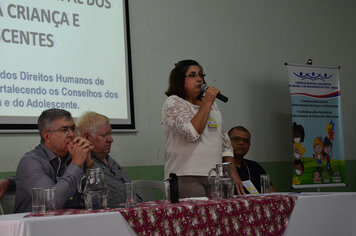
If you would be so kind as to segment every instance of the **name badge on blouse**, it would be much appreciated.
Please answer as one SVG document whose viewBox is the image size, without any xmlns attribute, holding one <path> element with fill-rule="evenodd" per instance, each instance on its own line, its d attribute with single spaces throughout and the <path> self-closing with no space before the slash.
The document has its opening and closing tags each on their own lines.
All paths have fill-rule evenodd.
<svg viewBox="0 0 356 236">
<path fill-rule="evenodd" d="M 215 119 L 209 116 L 208 121 L 208 126 L 212 128 L 217 128 L 218 126 L 218 125 Z"/>
<path fill-rule="evenodd" d="M 245 180 L 247 181 L 242 181 L 242 183 L 243 185 L 250 194 L 259 194 L 259 192 L 258 191 L 250 180 Z"/>
</svg>

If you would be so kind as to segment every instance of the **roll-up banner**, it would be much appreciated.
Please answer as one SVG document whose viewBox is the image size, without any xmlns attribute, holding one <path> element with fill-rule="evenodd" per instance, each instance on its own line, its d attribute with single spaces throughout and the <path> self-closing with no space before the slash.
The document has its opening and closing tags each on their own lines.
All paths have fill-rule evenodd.
<svg viewBox="0 0 356 236">
<path fill-rule="evenodd" d="M 292 186 L 298 188 L 312 186 L 322 187 L 335 186 L 338 184 L 345 183 L 345 171 L 344 148 L 342 122 L 341 97 L 339 79 L 339 73 L 340 67 L 334 67 L 307 65 L 286 64 L 289 76 L 289 84 L 292 118 L 293 166 L 293 181 Z"/>
</svg>

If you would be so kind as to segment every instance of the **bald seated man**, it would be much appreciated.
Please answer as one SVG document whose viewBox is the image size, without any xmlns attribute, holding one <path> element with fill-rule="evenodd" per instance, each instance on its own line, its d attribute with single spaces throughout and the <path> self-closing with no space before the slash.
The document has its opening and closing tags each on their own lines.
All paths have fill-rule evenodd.
<svg viewBox="0 0 356 236">
<path fill-rule="evenodd" d="M 254 161 L 246 159 L 245 156 L 248 152 L 250 147 L 251 135 L 249 131 L 245 127 L 241 126 L 237 126 L 230 129 L 228 133 L 232 144 L 234 155 L 234 162 L 238 173 L 241 179 L 241 181 L 245 181 L 250 180 L 253 184 L 259 193 L 261 193 L 260 174 L 266 174 L 266 172 L 261 165 Z M 275 188 L 271 185 L 271 192 L 277 192 Z M 234 194 L 237 194 L 236 189 Z M 248 192 L 245 188 L 246 194 Z"/>
</svg>

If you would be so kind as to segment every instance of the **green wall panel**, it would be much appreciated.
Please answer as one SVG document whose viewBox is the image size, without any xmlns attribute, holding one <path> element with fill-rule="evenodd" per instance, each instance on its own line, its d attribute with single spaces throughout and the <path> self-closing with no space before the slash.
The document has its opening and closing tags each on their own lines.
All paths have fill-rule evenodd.
<svg viewBox="0 0 356 236">
<path fill-rule="evenodd" d="M 129 172 L 129 175 L 132 180 L 163 180 L 164 176 L 164 167 L 163 165 L 161 166 L 138 166 L 122 167 L 125 169 Z"/>
<path fill-rule="evenodd" d="M 15 174 L 15 172 L 0 172 L 0 179 L 3 178 L 7 178 L 5 177 L 11 176 Z"/>
<path fill-rule="evenodd" d="M 272 183 L 277 190 L 283 192 L 288 192 L 292 191 L 296 192 L 305 191 L 303 192 L 317 191 L 317 188 L 309 189 L 304 189 L 294 190 L 291 188 L 292 182 L 293 162 L 292 161 L 288 162 L 266 162 L 260 163 L 266 171 L 266 172 L 270 174 Z M 345 162 L 346 182 L 347 186 L 345 187 L 320 188 L 320 192 L 356 192 L 356 160 L 346 161 Z"/>
</svg>

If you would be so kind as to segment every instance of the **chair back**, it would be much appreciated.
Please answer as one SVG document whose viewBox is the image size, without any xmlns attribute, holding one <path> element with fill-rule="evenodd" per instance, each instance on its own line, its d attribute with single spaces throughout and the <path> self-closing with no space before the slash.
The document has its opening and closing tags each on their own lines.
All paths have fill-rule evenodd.
<svg viewBox="0 0 356 236">
<path fill-rule="evenodd" d="M 0 203 L 0 214 L 3 215 L 4 215 L 4 213 L 1 202 Z"/>
<path fill-rule="evenodd" d="M 15 193 L 6 192 L 1 201 L 0 202 L 0 213 L 3 214 L 10 214 L 14 213 L 15 201 Z"/>
<path fill-rule="evenodd" d="M 137 194 L 141 197 L 143 201 L 150 201 L 163 199 L 164 190 L 164 186 L 163 181 L 151 180 L 136 180 L 132 181 L 134 188 Z"/>
</svg>

